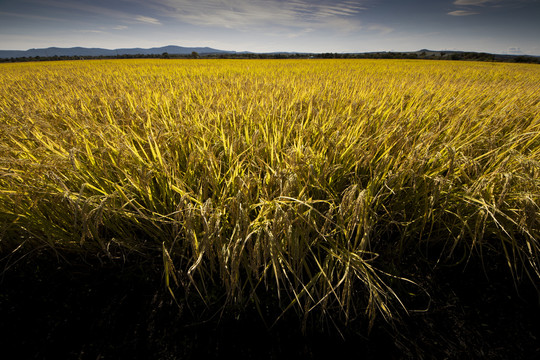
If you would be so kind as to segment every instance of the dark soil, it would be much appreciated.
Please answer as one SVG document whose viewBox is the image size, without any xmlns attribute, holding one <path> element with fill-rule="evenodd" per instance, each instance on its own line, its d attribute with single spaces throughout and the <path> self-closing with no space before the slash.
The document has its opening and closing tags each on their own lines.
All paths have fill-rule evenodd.
<svg viewBox="0 0 540 360">
<path fill-rule="evenodd" d="M 332 327 L 309 326 L 305 332 L 301 332 L 301 322 L 291 313 L 271 329 L 267 328 L 255 311 L 222 313 L 196 305 L 189 307 L 183 301 L 178 306 L 166 291 L 159 266 L 139 259 L 125 261 L 89 260 L 79 255 L 66 255 L 62 258 L 48 252 L 37 252 L 14 262 L 14 258 L 4 259 L 1 265 L 4 270 L 0 279 L 0 343 L 2 359 L 137 359 L 246 358 L 259 359 L 351 357 L 361 359 L 540 359 L 540 309 L 538 295 L 530 281 L 522 283 L 516 288 L 503 262 L 496 261 L 492 264 L 475 264 L 437 269 L 427 276 L 424 284 L 431 297 L 429 311 L 406 314 L 400 323 L 390 326 L 380 319 L 369 333 L 362 320 L 350 325 L 342 330 L 344 338 Z M 418 307 L 426 299 L 419 299 Z"/>
</svg>

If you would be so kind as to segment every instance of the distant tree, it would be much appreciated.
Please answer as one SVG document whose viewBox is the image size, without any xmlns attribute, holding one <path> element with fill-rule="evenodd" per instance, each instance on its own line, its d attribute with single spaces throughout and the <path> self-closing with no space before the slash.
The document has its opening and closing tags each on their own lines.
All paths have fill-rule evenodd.
<svg viewBox="0 0 540 360">
<path fill-rule="evenodd" d="M 169 57 L 169 56 L 168 52 L 165 52 L 161 54 L 161 58 L 166 59 L 170 58 Z"/>
<path fill-rule="evenodd" d="M 198 58 L 199 58 L 199 54 L 195 51 L 194 50 L 191 54 L 191 57 L 195 59 Z"/>
<path fill-rule="evenodd" d="M 521 55 L 514 58 L 514 62 L 519 63 L 529 63 L 534 62 L 534 58 L 527 56 Z"/>
</svg>

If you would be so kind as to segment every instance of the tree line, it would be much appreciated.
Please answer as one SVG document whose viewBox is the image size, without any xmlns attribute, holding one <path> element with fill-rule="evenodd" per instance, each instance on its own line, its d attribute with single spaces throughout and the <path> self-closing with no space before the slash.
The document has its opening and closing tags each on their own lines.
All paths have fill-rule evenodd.
<svg viewBox="0 0 540 360">
<path fill-rule="evenodd" d="M 540 63 L 540 57 L 536 56 L 520 55 L 507 55 L 472 52 L 421 51 L 414 52 L 382 52 L 360 53 L 320 53 L 316 54 L 296 53 L 221 53 L 199 54 L 195 51 L 190 54 L 170 54 L 166 53 L 158 54 L 128 54 L 112 56 L 39 56 L 31 57 L 1 58 L 0 62 L 20 62 L 43 61 L 79 60 L 102 59 L 196 59 L 200 58 L 211 59 L 413 59 L 446 60 L 481 61 L 500 62 L 529 63 Z"/>
</svg>

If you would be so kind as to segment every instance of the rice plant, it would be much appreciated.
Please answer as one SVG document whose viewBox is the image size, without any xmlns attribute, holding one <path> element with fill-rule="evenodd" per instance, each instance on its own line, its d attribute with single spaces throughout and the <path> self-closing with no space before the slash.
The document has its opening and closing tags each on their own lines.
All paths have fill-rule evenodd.
<svg viewBox="0 0 540 360">
<path fill-rule="evenodd" d="M 217 60 L 111 60 L 0 65 L 0 253 L 24 252 L 43 246 L 115 259 L 123 250 L 162 260 L 165 285 L 173 295 L 235 307 L 255 306 L 264 318 L 266 301 L 274 301 L 283 312 L 294 311 L 305 318 L 312 314 L 348 321 L 366 315 L 371 324 L 378 315 L 389 321 L 409 310 L 398 291 L 400 284 L 416 284 L 399 266 L 404 258 L 421 253 L 423 248 L 438 248 L 438 261 L 466 261 L 491 249 L 505 254 L 508 267 L 515 279 L 537 282 L 540 276 L 540 68 L 536 65 L 418 61 L 354 60 L 275 60 L 253 61 Z"/>
</svg>

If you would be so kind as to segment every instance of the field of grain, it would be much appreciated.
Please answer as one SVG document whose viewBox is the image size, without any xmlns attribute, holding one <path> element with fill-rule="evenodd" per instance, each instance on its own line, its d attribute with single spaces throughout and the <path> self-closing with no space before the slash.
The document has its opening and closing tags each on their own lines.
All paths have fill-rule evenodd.
<svg viewBox="0 0 540 360">
<path fill-rule="evenodd" d="M 540 67 L 535 65 L 459 62 L 368 60 L 123 60 L 0 64 L 0 253 L 4 259 L 17 259 L 37 249 L 99 257 L 105 261 L 119 262 L 133 254 L 155 260 L 163 274 L 163 285 L 177 301 L 196 301 L 225 308 L 254 307 L 270 325 L 284 313 L 330 318 L 342 324 L 359 317 L 372 324 L 378 316 L 390 321 L 412 311 L 429 311 L 429 293 L 422 285 L 425 273 L 414 271 L 414 264 L 466 266 L 469 261 L 495 253 L 507 259 L 502 264 L 516 281 L 538 283 L 540 276 Z M 281 313 L 267 315 L 268 303 L 278 306 Z"/>
</svg>

